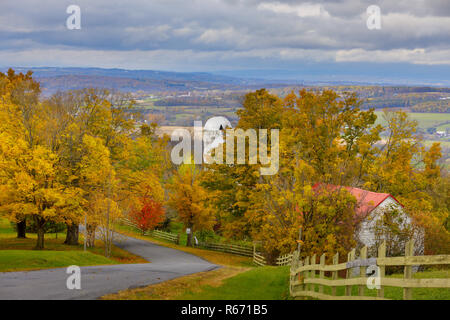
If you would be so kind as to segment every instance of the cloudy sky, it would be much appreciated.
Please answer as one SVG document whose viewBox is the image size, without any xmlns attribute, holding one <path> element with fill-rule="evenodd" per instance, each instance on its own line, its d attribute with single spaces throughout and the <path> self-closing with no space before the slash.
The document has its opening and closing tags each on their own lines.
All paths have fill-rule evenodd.
<svg viewBox="0 0 450 320">
<path fill-rule="evenodd" d="M 287 77 L 294 75 L 351 77 L 366 76 L 412 79 L 424 78 L 435 81 L 447 80 L 450 69 L 450 0 L 278 0 L 39 0 L 0 0 L 0 66 L 60 66 L 171 70 L 176 71 L 207 71 L 262 75 L 272 70 L 274 76 Z M 81 30 L 68 30 L 65 23 L 69 15 L 65 12 L 69 5 L 78 5 L 81 9 Z M 367 26 L 367 7 L 377 5 L 381 10 L 381 29 L 369 30 Z"/>
</svg>

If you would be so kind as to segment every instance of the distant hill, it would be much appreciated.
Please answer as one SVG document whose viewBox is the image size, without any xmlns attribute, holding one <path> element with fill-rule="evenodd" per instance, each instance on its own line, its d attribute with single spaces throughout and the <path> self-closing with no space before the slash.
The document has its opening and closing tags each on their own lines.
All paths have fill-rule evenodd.
<svg viewBox="0 0 450 320">
<path fill-rule="evenodd" d="M 60 90 L 79 89 L 87 87 L 114 88 L 118 90 L 131 92 L 142 91 L 177 91 L 227 89 L 235 90 L 245 87 L 259 87 L 266 83 L 269 87 L 273 87 L 267 80 L 247 79 L 201 72 L 196 72 L 190 73 L 144 70 L 107 69 L 97 68 L 62 68 L 54 67 L 30 68 L 18 67 L 13 69 L 19 72 L 33 71 L 34 77 L 40 81 L 45 95 L 51 94 Z M 8 69 L 2 68 L 0 71 L 4 72 Z"/>
</svg>

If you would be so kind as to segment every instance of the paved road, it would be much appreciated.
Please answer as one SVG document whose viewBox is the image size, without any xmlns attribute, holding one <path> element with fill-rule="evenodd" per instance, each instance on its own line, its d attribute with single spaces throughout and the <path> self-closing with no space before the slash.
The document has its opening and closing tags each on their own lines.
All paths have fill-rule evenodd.
<svg viewBox="0 0 450 320">
<path fill-rule="evenodd" d="M 151 262 L 147 264 L 131 264 L 104 266 L 81 267 L 81 290 L 67 290 L 66 281 L 69 276 L 64 268 L 25 272 L 14 272 L 0 273 L 0 299 L 48 299 L 52 300 L 71 299 L 96 299 L 106 294 L 113 293 L 126 289 L 139 287 L 157 283 L 193 273 L 212 270 L 219 267 L 196 256 L 177 250 L 153 244 L 149 242 L 122 236 L 116 245 L 128 251 L 138 255 Z"/>
</svg>

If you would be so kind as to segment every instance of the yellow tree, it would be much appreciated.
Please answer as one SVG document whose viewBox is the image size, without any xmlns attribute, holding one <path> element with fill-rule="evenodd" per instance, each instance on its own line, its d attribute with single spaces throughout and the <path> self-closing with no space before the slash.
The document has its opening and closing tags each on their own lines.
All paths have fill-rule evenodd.
<svg viewBox="0 0 450 320">
<path fill-rule="evenodd" d="M 28 142 L 28 147 L 31 148 L 37 143 L 36 126 L 35 116 L 39 100 L 40 88 L 39 83 L 33 80 L 32 76 L 32 72 L 17 74 L 10 68 L 6 74 L 0 73 L 0 90 L 1 108 L 0 113 L 3 114 L 1 123 L 9 127 L 7 129 L 11 134 L 14 130 L 14 135 L 23 139 Z M 17 234 L 18 238 L 25 238 L 26 234 L 26 220 L 24 215 L 21 219 L 19 214 L 17 217 Z"/>
<path fill-rule="evenodd" d="M 207 204 L 208 195 L 205 189 L 200 185 L 200 181 L 197 178 L 199 174 L 194 165 L 181 165 L 172 182 L 169 186 L 170 192 L 168 204 L 178 213 L 178 219 L 183 223 L 185 227 L 190 229 L 191 231 L 188 235 L 187 245 L 192 247 L 192 236 L 193 232 L 198 231 L 211 230 L 215 222 L 215 218 L 212 210 Z"/>
<path fill-rule="evenodd" d="M 77 192 L 74 190 L 67 190 L 58 180 L 58 169 L 57 165 L 58 159 L 56 155 L 46 148 L 42 146 L 37 146 L 31 150 L 27 148 L 26 142 L 15 139 L 13 143 L 2 140 L 2 147 L 1 154 L 2 162 L 1 175 L 8 178 L 2 181 L 0 201 L 2 211 L 7 213 L 12 221 L 16 221 L 22 217 L 28 218 L 34 221 L 37 231 L 37 238 L 36 249 L 44 249 L 44 242 L 45 224 L 50 221 L 61 222 L 62 218 L 62 212 L 70 206 L 71 197 Z M 5 161 L 5 159 L 11 159 L 11 161 Z"/>
<path fill-rule="evenodd" d="M 340 96 L 332 91 L 315 92 L 303 90 L 298 95 L 291 93 L 285 98 L 281 117 L 280 152 L 280 170 L 275 176 L 261 177 L 252 195 L 251 208 L 247 214 L 252 226 L 253 238 L 262 241 L 269 259 L 274 259 L 278 254 L 289 253 L 296 247 L 300 227 L 302 228 L 304 245 L 302 251 L 303 255 L 340 252 L 344 253 L 354 245 L 353 233 L 356 222 L 354 218 L 355 200 L 342 186 L 360 184 L 367 174 L 369 166 L 376 154 L 375 144 L 379 139 L 380 126 L 373 126 L 376 119 L 373 110 L 363 111 L 359 109 L 361 102 L 353 95 Z M 337 187 L 316 189 L 317 185 Z"/>
<path fill-rule="evenodd" d="M 219 232 L 227 238 L 232 239 L 247 240 L 251 237 L 250 223 L 246 214 L 252 204 L 250 200 L 251 195 L 257 184 L 260 178 L 259 169 L 260 165 L 249 165 L 247 160 L 247 164 L 236 165 L 218 164 L 207 165 L 207 169 L 201 175 L 201 185 L 208 190 L 209 198 L 209 202 L 216 212 L 220 226 Z M 283 110 L 283 101 L 275 95 L 270 94 L 265 88 L 245 95 L 242 107 L 237 113 L 239 120 L 236 129 L 240 129 L 244 130 L 251 129 L 280 129 Z M 246 141 L 246 148 L 248 151 L 248 141 Z M 226 150 L 226 144 L 222 147 Z M 245 157 L 248 159 L 248 152 Z M 235 153 L 237 151 L 235 143 Z"/>
<path fill-rule="evenodd" d="M 386 110 L 383 115 L 387 124 L 383 133 L 385 137 L 380 151 L 369 172 L 366 186 L 374 191 L 389 193 L 396 195 L 397 199 L 402 203 L 406 212 L 411 216 L 413 223 L 410 227 L 425 233 L 423 246 L 427 253 L 448 253 L 450 249 L 449 244 L 450 235 L 445 225 L 449 215 L 448 202 L 441 199 L 448 199 L 449 186 L 447 177 L 441 172 L 438 162 L 442 155 L 440 145 L 435 143 L 426 151 L 421 138 L 417 133 L 417 122 L 413 120 L 404 111 L 394 111 Z M 399 227 L 399 223 L 390 223 L 388 232 L 394 233 Z"/>
<path fill-rule="evenodd" d="M 103 139 L 85 135 L 82 143 L 83 155 L 79 164 L 79 186 L 83 189 L 87 203 L 85 209 L 87 214 L 86 219 L 87 223 L 86 230 L 89 245 L 94 247 L 95 241 L 95 234 L 97 229 L 102 233 L 105 246 L 105 254 L 109 255 L 112 242 L 112 237 L 115 224 L 121 216 L 121 212 L 114 200 L 115 196 L 117 183 L 114 169 L 111 162 L 109 149 L 104 144 Z"/>
</svg>

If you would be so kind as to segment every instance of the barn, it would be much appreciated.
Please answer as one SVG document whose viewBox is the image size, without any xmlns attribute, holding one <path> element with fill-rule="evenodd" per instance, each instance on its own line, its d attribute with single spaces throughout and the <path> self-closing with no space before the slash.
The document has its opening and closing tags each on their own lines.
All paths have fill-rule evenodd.
<svg viewBox="0 0 450 320">
<path fill-rule="evenodd" d="M 358 247 L 367 246 L 372 253 L 375 254 L 379 239 L 376 234 L 377 227 L 378 223 L 385 213 L 390 212 L 394 210 L 398 212 L 398 220 L 401 221 L 401 228 L 410 227 L 412 222 L 411 218 L 404 210 L 403 206 L 393 195 L 386 193 L 378 193 L 354 187 L 327 185 L 328 189 L 336 189 L 344 188 L 356 198 L 355 217 L 358 223 L 355 233 L 355 237 L 358 242 Z M 415 230 L 414 235 L 415 245 L 415 255 L 422 255 L 424 250 L 423 243 L 423 232 L 420 230 Z M 404 244 L 394 240 L 394 244 L 400 248 L 404 248 Z M 313 188 L 317 190 L 324 185 L 320 184 L 316 184 Z"/>
</svg>

